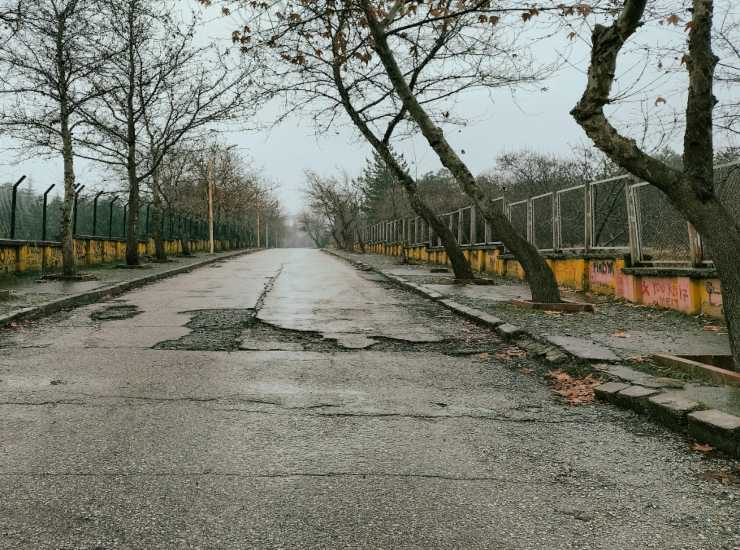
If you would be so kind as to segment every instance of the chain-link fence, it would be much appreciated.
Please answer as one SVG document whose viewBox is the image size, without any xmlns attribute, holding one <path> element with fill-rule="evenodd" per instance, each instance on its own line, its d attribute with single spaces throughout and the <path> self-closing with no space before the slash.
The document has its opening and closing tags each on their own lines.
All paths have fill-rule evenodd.
<svg viewBox="0 0 740 550">
<path fill-rule="evenodd" d="M 508 204 L 508 216 L 511 223 L 515 230 L 523 237 L 528 238 L 528 200 L 523 200 Z"/>
<path fill-rule="evenodd" d="M 48 188 L 46 194 L 38 194 L 31 189 L 21 186 L 21 180 L 13 184 L 0 184 L 0 239 L 60 241 L 62 236 L 62 222 L 63 202 L 61 197 L 48 195 L 53 186 Z M 73 232 L 76 237 L 125 238 L 127 222 L 131 214 L 127 204 L 118 196 L 110 193 L 99 193 L 91 196 L 78 195 L 72 213 Z M 208 227 L 205 220 L 184 212 L 167 209 L 160 212 L 161 233 L 165 239 L 174 239 L 186 234 L 195 239 L 204 239 L 208 237 Z M 230 239 L 251 242 L 253 231 L 246 222 L 217 216 L 214 225 L 214 235 L 216 239 Z M 146 202 L 138 210 L 137 236 L 144 241 L 154 233 L 154 207 Z"/>
<path fill-rule="evenodd" d="M 715 168 L 715 186 L 721 201 L 727 208 L 730 212 L 734 212 L 740 218 L 740 160 L 732 162 L 719 165 Z"/>
<path fill-rule="evenodd" d="M 658 189 L 646 183 L 633 185 L 632 190 L 635 204 L 640 260 L 644 262 L 689 262 L 691 258 L 691 252 L 688 229 L 688 225 L 685 219 L 670 203 L 665 195 Z"/>
<path fill-rule="evenodd" d="M 560 240 L 559 248 L 564 250 L 573 249 L 584 249 L 586 245 L 586 231 L 585 227 L 586 219 L 585 199 L 586 185 L 580 185 L 558 191 L 556 195 L 557 207 L 557 216 L 558 232 Z"/>
<path fill-rule="evenodd" d="M 591 183 L 590 186 L 592 218 L 593 222 L 592 231 L 592 247 L 598 249 L 629 249 L 629 230 L 627 208 L 627 197 L 626 188 L 631 182 L 630 177 L 624 176 Z"/>
<path fill-rule="evenodd" d="M 563 189 L 508 203 L 503 196 L 493 200 L 493 207 L 506 215 L 515 230 L 542 251 L 575 250 L 630 251 L 635 262 L 686 264 L 701 261 L 700 244 L 692 250 L 692 232 L 686 220 L 670 203 L 663 193 L 647 183 L 635 183 L 631 176 L 620 176 Z M 439 215 L 440 221 L 449 228 L 462 246 L 501 244 L 489 222 L 473 206 Z M 722 203 L 732 212 L 740 213 L 740 160 L 715 166 L 715 187 Z M 441 247 L 442 242 L 420 217 L 406 222 L 410 230 L 400 242 Z M 402 221 L 382 222 L 369 231 L 376 243 L 391 242 L 388 236 L 396 233 L 383 233 L 383 227 L 393 227 Z"/>
<path fill-rule="evenodd" d="M 539 250 L 547 251 L 555 249 L 555 239 L 554 232 L 555 228 L 554 205 L 554 193 L 548 193 L 531 198 L 532 226 L 532 236 L 533 242 Z"/>
</svg>

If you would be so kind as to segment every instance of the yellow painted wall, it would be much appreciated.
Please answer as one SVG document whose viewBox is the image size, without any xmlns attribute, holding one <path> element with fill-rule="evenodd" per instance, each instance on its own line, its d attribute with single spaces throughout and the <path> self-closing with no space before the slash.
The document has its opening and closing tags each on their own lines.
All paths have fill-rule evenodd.
<svg viewBox="0 0 740 550">
<path fill-rule="evenodd" d="M 721 287 L 718 279 L 694 279 L 684 276 L 666 276 L 650 277 L 622 273 L 626 263 L 622 257 L 570 257 L 552 258 L 547 260 L 561 286 L 577 290 L 612 296 L 632 302 L 677 310 L 689 314 L 702 314 L 719 318 L 723 317 Z M 498 249 L 469 249 L 464 252 L 474 270 L 523 280 L 524 272 L 518 261 L 510 257 L 502 257 Z M 449 265 L 445 251 L 441 249 L 429 249 L 425 246 L 406 247 L 407 256 L 422 262 L 443 265 Z M 367 248 L 373 253 L 400 256 L 402 245 L 373 244 Z"/>
<path fill-rule="evenodd" d="M 39 271 L 50 271 L 60 268 L 62 264 L 62 251 L 58 243 L 53 243 L 8 241 L 0 242 L 0 275 Z M 86 239 L 75 240 L 75 253 L 78 266 L 91 266 L 125 259 L 126 243 L 120 240 Z M 167 240 L 164 245 L 168 255 L 177 255 L 183 252 L 180 240 Z M 139 255 L 154 255 L 154 240 L 139 243 Z M 191 242 L 191 250 L 197 252 L 207 251 L 209 247 L 208 240 L 196 240 Z M 215 241 L 216 251 L 232 249 L 232 243 L 228 241 Z"/>
</svg>

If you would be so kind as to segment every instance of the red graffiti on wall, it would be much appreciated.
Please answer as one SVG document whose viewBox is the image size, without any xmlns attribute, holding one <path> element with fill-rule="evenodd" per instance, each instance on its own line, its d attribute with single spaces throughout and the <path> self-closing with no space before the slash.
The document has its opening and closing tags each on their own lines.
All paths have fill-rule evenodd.
<svg viewBox="0 0 740 550">
<path fill-rule="evenodd" d="M 642 302 L 648 305 L 655 305 L 672 309 L 687 310 L 691 309 L 690 283 L 688 279 L 682 279 L 644 278 L 641 282 L 641 286 Z"/>
</svg>

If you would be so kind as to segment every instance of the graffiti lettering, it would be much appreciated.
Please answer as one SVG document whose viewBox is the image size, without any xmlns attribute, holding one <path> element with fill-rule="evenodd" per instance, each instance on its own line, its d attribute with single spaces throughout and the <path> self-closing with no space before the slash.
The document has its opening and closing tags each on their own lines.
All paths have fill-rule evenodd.
<svg viewBox="0 0 740 550">
<path fill-rule="evenodd" d="M 611 286 L 614 282 L 614 266 L 612 261 L 599 261 L 597 262 L 592 262 L 590 268 L 590 283 Z"/>
</svg>

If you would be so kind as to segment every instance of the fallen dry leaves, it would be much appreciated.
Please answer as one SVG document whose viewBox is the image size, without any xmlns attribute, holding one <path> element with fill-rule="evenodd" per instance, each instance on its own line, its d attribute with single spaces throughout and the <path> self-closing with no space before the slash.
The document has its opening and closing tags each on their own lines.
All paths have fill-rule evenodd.
<svg viewBox="0 0 740 550">
<path fill-rule="evenodd" d="M 618 331 L 614 333 L 613 332 L 612 336 L 622 338 L 627 338 L 630 336 L 624 331 Z"/>
<path fill-rule="evenodd" d="M 713 332 L 718 332 L 722 330 L 722 327 L 715 325 L 707 324 L 709 325 L 704 325 L 703 329 L 704 331 Z"/>
<path fill-rule="evenodd" d="M 527 357 L 527 352 L 523 349 L 516 346 L 511 346 L 498 351 L 495 355 L 496 359 L 507 361 L 516 358 L 522 358 Z"/>
<path fill-rule="evenodd" d="M 575 406 L 590 403 L 594 401 L 594 388 L 601 383 L 601 382 L 589 374 L 581 378 L 577 378 L 561 370 L 554 370 L 545 375 L 550 380 L 553 387 L 553 391 L 565 398 L 569 405 Z"/>
<path fill-rule="evenodd" d="M 702 453 L 708 453 L 714 450 L 714 447 L 708 444 L 704 444 L 696 442 L 691 445 L 691 450 Z"/>
</svg>

